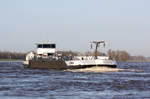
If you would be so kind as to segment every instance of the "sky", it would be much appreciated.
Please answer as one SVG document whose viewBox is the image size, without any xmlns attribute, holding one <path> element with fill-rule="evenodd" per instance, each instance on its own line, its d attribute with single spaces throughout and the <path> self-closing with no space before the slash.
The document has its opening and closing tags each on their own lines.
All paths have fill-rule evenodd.
<svg viewBox="0 0 150 99">
<path fill-rule="evenodd" d="M 150 57 L 150 0 L 0 0 L 0 50 L 14 51 L 21 52 L 26 52 L 31 50 L 35 50 L 35 43 L 49 41 L 57 44 L 57 50 L 70 50 L 82 52 L 91 51 L 89 47 L 89 42 L 95 40 L 105 40 L 106 44 L 106 48 L 100 48 L 99 50 L 107 51 L 108 49 L 117 50 L 124 50 L 128 51 L 132 55 L 142 55 Z"/>
</svg>

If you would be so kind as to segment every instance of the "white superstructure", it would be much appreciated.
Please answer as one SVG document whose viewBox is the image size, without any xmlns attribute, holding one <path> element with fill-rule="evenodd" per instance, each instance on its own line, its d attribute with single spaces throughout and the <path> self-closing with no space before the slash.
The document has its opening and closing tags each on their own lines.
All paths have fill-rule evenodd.
<svg viewBox="0 0 150 99">
<path fill-rule="evenodd" d="M 39 43 L 35 44 L 37 45 L 37 55 L 38 57 L 47 56 L 51 56 L 55 54 L 56 52 L 56 44 L 52 43 Z"/>
<path fill-rule="evenodd" d="M 68 66 L 76 66 L 80 65 L 83 66 L 81 65 L 86 66 L 106 66 L 104 65 L 110 66 L 108 65 L 112 66 L 110 65 L 116 65 L 117 64 L 116 61 L 110 60 L 109 61 L 109 57 L 105 56 L 98 56 L 96 60 L 95 57 L 91 56 L 77 56 L 79 57 L 75 57 L 75 59 L 67 61 L 65 61 Z"/>
</svg>

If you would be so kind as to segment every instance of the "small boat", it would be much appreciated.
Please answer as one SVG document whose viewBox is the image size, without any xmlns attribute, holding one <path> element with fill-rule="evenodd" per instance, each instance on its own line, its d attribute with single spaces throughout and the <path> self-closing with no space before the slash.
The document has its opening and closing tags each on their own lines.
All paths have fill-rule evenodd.
<svg viewBox="0 0 150 99">
<path fill-rule="evenodd" d="M 105 42 L 103 41 L 94 41 L 89 43 L 97 45 L 96 46 L 95 51 L 95 55 L 93 56 L 82 56 L 84 55 L 77 56 L 67 55 L 69 56 L 63 55 L 61 54 L 56 51 L 56 44 L 54 43 L 37 43 L 37 53 L 33 52 L 34 51 L 29 52 L 26 56 L 26 60 L 24 62 L 24 66 L 25 68 L 38 69 L 58 69 L 56 70 L 72 69 L 85 68 L 95 66 L 105 66 L 115 68 L 117 67 L 117 64 L 115 60 L 110 60 L 108 56 L 98 56 L 97 54 L 97 50 L 100 44 L 103 43 L 103 46 L 105 46 Z"/>
</svg>

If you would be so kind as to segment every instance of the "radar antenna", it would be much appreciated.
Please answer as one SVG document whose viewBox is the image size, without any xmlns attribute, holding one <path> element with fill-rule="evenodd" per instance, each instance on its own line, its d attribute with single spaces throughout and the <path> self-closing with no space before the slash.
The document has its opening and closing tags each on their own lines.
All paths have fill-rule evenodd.
<svg viewBox="0 0 150 99">
<path fill-rule="evenodd" d="M 97 51 L 98 47 L 100 47 L 101 42 L 105 48 L 105 41 L 101 40 L 103 41 L 94 41 L 90 42 L 91 46 L 92 49 L 92 44 L 95 44 L 96 45 L 95 52 L 95 59 L 97 59 Z"/>
</svg>

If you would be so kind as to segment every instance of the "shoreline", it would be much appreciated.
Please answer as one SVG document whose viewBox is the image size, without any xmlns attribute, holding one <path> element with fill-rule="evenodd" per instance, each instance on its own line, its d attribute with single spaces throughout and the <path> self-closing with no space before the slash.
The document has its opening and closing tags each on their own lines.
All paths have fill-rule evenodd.
<svg viewBox="0 0 150 99">
<path fill-rule="evenodd" d="M 21 59 L 0 59 L 0 62 L 23 62 L 25 60 Z"/>
</svg>

